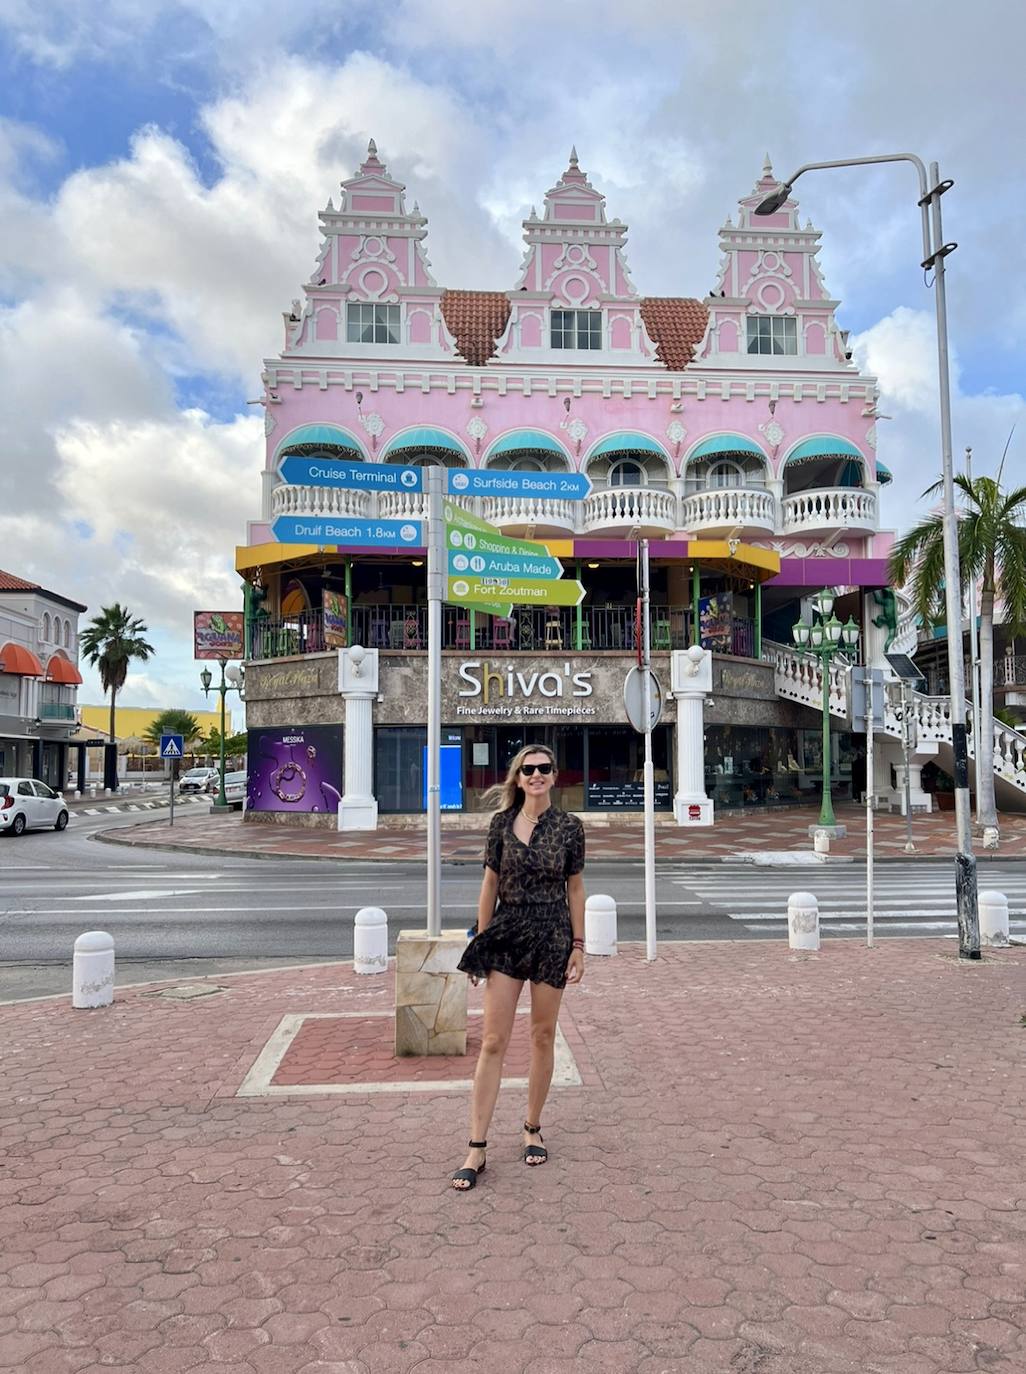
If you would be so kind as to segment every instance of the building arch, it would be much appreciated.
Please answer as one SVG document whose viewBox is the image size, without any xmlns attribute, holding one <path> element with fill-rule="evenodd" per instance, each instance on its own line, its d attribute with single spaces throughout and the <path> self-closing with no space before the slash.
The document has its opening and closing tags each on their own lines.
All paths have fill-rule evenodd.
<svg viewBox="0 0 1026 1374">
<path fill-rule="evenodd" d="M 681 471 L 686 480 L 687 491 L 699 491 L 714 487 L 723 489 L 731 487 L 730 476 L 734 475 L 733 489 L 752 488 L 765 488 L 771 470 L 769 457 L 754 440 L 735 432 L 723 432 L 705 437 L 693 445 L 684 459 Z"/>
<path fill-rule="evenodd" d="M 326 423 L 300 425 L 283 439 L 276 449 L 273 467 L 277 471 L 283 458 L 291 454 L 303 456 L 324 456 L 352 461 L 366 461 L 366 454 L 360 442 L 349 430 L 337 425 Z"/>
<path fill-rule="evenodd" d="M 869 470 L 867 460 L 860 450 L 849 440 L 837 435 L 820 434 L 806 437 L 794 444 L 781 464 L 780 474 L 784 484 L 784 495 L 793 495 L 804 491 L 838 488 L 864 488 Z"/>
<path fill-rule="evenodd" d="M 493 443 L 484 460 L 483 467 L 503 470 L 524 469 L 546 471 L 573 470 L 575 465 L 566 449 L 551 435 L 543 431 L 530 429 L 516 429 L 508 432 Z"/>
<path fill-rule="evenodd" d="M 674 474 L 674 465 L 669 455 L 660 443 L 650 436 L 634 431 L 618 431 L 603 437 L 592 446 L 582 468 L 596 486 L 646 486 L 666 489 Z"/>
<path fill-rule="evenodd" d="M 429 465 L 440 465 L 448 467 L 470 467 L 470 456 L 466 447 L 458 437 L 450 431 L 436 426 L 411 426 L 391 438 L 383 451 L 382 458 L 385 462 L 400 464 Z"/>
</svg>

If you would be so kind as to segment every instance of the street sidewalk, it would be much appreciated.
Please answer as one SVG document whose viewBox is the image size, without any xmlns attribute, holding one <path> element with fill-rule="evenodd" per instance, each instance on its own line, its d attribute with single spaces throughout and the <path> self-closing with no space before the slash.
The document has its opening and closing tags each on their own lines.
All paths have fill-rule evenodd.
<svg viewBox="0 0 1026 1374">
<path fill-rule="evenodd" d="M 100 838 L 121 844 L 236 856 L 424 862 L 426 832 L 422 829 L 393 829 L 384 824 L 376 832 L 346 832 L 298 829 L 245 822 L 239 812 L 215 817 L 205 812 L 177 818 L 172 829 L 166 819 L 114 830 Z M 656 854 L 659 861 L 718 861 L 744 854 L 788 851 L 810 854 L 813 846 L 807 828 L 819 818 L 814 808 L 791 808 L 774 812 L 723 814 L 710 829 L 684 829 L 664 820 L 656 826 Z M 643 831 L 639 821 L 617 823 L 584 815 L 590 861 L 643 861 Z M 954 814 L 938 812 L 913 818 L 913 834 L 917 857 L 950 858 L 955 850 Z M 480 863 L 484 848 L 486 816 L 480 830 L 447 829 L 443 816 L 442 847 L 444 861 Z M 865 810 L 856 806 L 837 807 L 837 820 L 847 825 L 848 835 L 831 843 L 831 858 L 865 858 Z M 906 824 L 898 815 L 876 815 L 874 853 L 878 859 L 905 859 Z M 1001 819 L 1001 847 L 998 855 L 978 851 L 981 864 L 1003 859 L 1026 857 L 1026 815 L 1005 814 Z"/>
<path fill-rule="evenodd" d="M 0 1368 L 26 1374 L 215 1374 L 526 1374 L 946 1374 L 973 1370 L 1017 1374 L 1025 1367 L 1026 1206 L 1023 1177 L 1026 950 L 1010 949 L 963 966 L 951 941 L 890 939 L 875 950 L 836 940 L 815 955 L 792 955 L 783 941 L 664 945 L 653 965 L 632 945 L 612 959 L 590 959 L 584 985 L 566 992 L 555 1086 L 543 1118 L 550 1163 L 530 1172 L 518 1159 L 525 1090 L 508 1082 L 490 1132 L 488 1169 L 470 1195 L 448 1190 L 448 1172 L 463 1163 L 471 1059 L 392 1060 L 392 973 L 359 978 L 344 963 L 119 991 L 114 1007 L 83 1013 L 60 999 L 0 1006 L 3 1087 L 0 1120 Z M 518 1080 L 526 1067 L 527 1021 L 519 1017 L 507 1069 Z"/>
</svg>

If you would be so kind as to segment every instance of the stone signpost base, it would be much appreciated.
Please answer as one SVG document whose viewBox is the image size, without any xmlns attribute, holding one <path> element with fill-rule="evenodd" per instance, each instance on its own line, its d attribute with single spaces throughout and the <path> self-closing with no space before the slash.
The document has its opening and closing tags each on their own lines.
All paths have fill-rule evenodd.
<svg viewBox="0 0 1026 1374">
<path fill-rule="evenodd" d="M 467 1035 L 467 976 L 456 970 L 468 938 L 463 930 L 444 931 L 435 938 L 420 929 L 399 932 L 396 944 L 395 1056 L 432 1055 L 465 1055 Z"/>
</svg>

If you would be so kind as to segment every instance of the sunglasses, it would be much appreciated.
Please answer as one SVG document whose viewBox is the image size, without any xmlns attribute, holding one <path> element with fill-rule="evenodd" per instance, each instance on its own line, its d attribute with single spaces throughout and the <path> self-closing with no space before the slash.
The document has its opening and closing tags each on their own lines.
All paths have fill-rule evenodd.
<svg viewBox="0 0 1026 1374">
<path fill-rule="evenodd" d="M 551 774 L 553 770 L 553 764 L 549 762 L 537 764 L 531 763 L 522 765 L 520 771 L 526 777 L 531 777 L 537 770 L 542 776 L 547 776 Z"/>
</svg>

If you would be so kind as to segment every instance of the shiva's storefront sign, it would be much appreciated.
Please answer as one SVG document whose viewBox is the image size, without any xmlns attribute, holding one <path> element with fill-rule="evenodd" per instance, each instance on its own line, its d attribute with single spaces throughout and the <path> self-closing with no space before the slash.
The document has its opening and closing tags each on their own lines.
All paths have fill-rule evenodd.
<svg viewBox="0 0 1026 1374">
<path fill-rule="evenodd" d="M 518 669 L 508 665 L 494 665 L 487 660 L 474 659 L 461 662 L 458 667 L 460 683 L 456 713 L 460 717 L 495 717 L 516 719 L 559 716 L 578 718 L 594 717 L 598 714 L 595 706 L 586 700 L 593 695 L 592 672 L 588 670 L 574 670 L 568 661 L 559 669 Z"/>
</svg>

